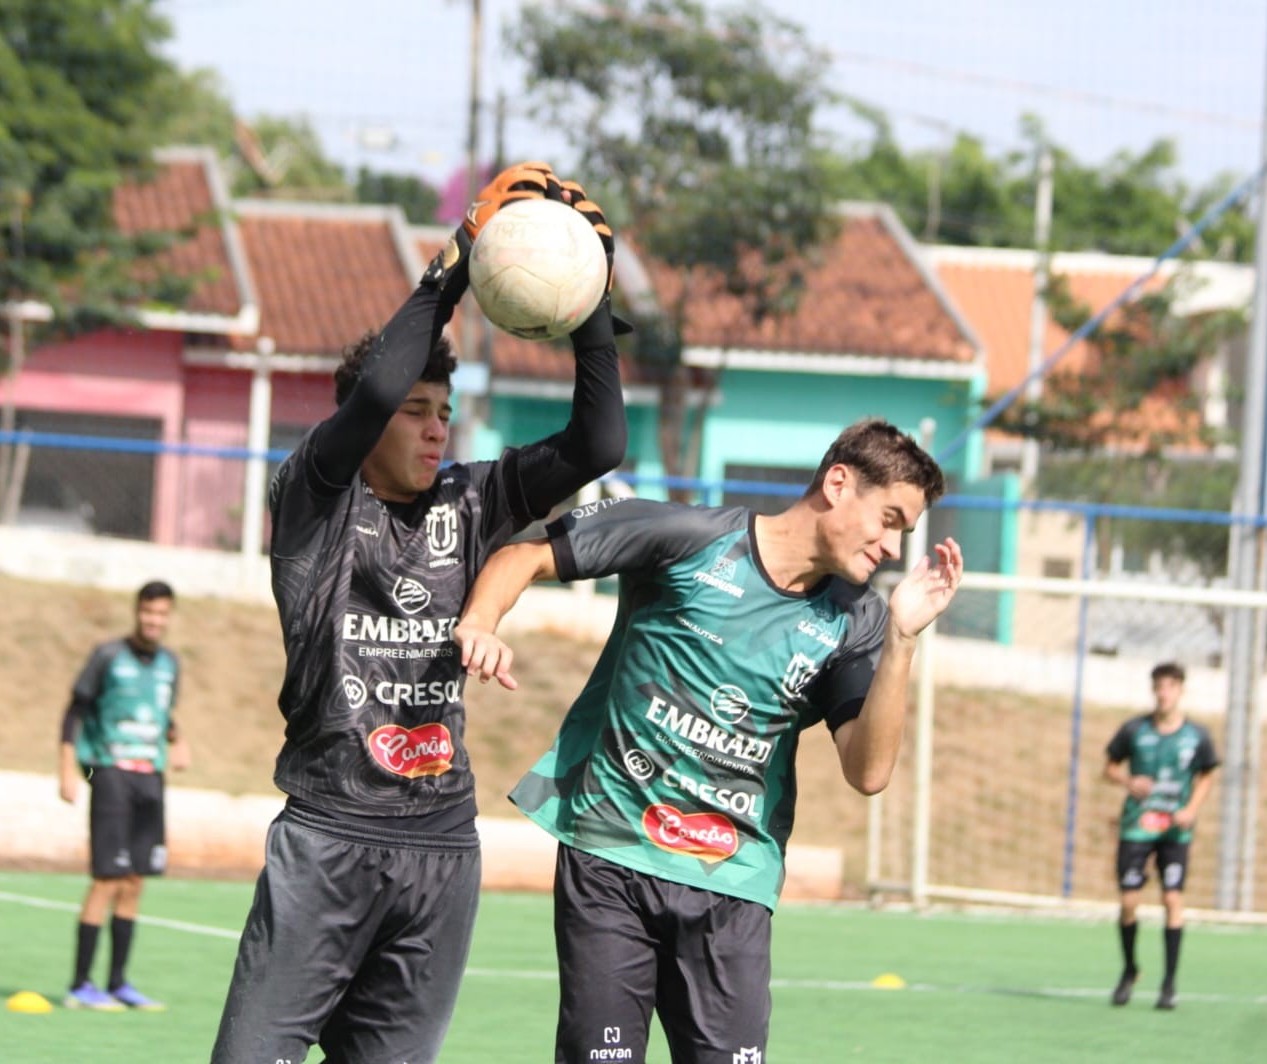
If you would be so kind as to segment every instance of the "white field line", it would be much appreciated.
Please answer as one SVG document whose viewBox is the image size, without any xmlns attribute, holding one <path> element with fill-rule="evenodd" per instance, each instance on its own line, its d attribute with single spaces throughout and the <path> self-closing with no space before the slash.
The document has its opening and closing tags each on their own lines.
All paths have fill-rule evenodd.
<svg viewBox="0 0 1267 1064">
<path fill-rule="evenodd" d="M 1001 995 L 1042 998 L 1107 998 L 1109 992 L 1104 988 L 1036 987 L 994 986 L 966 984 L 941 986 L 933 984 L 913 983 L 901 988 L 878 987 L 869 981 L 824 980 L 773 978 L 770 985 L 773 990 L 804 990 L 849 993 L 863 992 L 892 993 L 903 990 L 918 993 L 945 993 L 959 995 Z M 137 919 L 139 923 L 202 936 L 234 940 L 240 938 L 240 931 L 141 914 Z M 558 972 L 551 970 L 468 968 L 465 973 L 468 977 L 533 981 L 556 981 Z M 0 902 L 60 912 L 76 913 L 81 907 L 77 904 L 0 891 Z M 1191 993 L 1183 992 L 1181 1001 L 1221 1004 L 1267 1004 L 1267 995 L 1234 995 Z"/>
</svg>

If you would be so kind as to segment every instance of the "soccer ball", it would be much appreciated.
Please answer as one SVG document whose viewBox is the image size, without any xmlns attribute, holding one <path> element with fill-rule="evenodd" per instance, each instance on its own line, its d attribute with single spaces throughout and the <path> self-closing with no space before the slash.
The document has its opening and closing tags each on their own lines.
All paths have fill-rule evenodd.
<svg viewBox="0 0 1267 1064">
<path fill-rule="evenodd" d="M 607 258 L 601 239 L 589 221 L 569 205 L 550 200 L 532 198 L 511 202 L 495 213 L 484 226 L 471 249 L 469 263 L 470 287 L 482 312 L 496 327 L 527 340 L 551 340 L 572 332 L 594 312 L 607 288 Z"/>
</svg>

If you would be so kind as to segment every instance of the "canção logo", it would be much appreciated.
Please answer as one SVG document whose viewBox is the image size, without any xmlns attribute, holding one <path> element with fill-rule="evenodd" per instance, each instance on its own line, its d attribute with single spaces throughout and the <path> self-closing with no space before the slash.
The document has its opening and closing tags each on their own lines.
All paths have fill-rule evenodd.
<svg viewBox="0 0 1267 1064">
<path fill-rule="evenodd" d="M 385 725 L 374 730 L 368 737 L 368 749 L 375 761 L 390 772 L 411 779 L 421 776 L 437 776 L 449 771 L 452 766 L 453 747 L 449 730 L 440 723 L 429 723 L 408 729 L 396 724 Z"/>
<path fill-rule="evenodd" d="M 658 847 L 668 851 L 696 857 L 708 863 L 714 863 L 733 856 L 738 849 L 738 834 L 732 822 L 722 814 L 710 813 L 685 814 L 669 804 L 654 804 L 645 809 L 642 818 L 642 825 L 650 841 Z"/>
</svg>

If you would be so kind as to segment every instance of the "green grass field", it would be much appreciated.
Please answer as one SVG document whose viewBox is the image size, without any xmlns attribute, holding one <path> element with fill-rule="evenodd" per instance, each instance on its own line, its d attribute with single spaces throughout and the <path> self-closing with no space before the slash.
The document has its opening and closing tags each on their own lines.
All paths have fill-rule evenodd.
<svg viewBox="0 0 1267 1064">
<path fill-rule="evenodd" d="M 1267 1058 L 1267 929 L 1192 924 L 1185 936 L 1178 1010 L 1163 1014 L 1152 1009 L 1160 970 L 1160 927 L 1144 923 L 1140 939 L 1143 974 L 1134 1003 L 1122 1010 L 1107 1004 L 1119 964 L 1114 926 L 1101 921 L 993 914 L 874 912 L 859 908 L 785 905 L 776 913 L 772 1036 L 765 1064 L 810 1064 L 853 1060 L 884 1064 L 1108 1061 L 1115 1060 L 1257 1062 Z M 156 1014 L 91 1014 L 57 1008 L 45 1015 L 0 1011 L 0 1060 L 5 1064 L 190 1064 L 207 1061 L 252 885 L 166 878 L 147 889 L 130 975 L 142 989 L 169 1002 L 169 1011 Z M 471 961 L 443 1059 L 448 1064 L 550 1061 L 556 998 L 548 896 L 487 893 L 483 899 Z M 75 915 L 86 880 L 80 876 L 0 873 L 0 994 L 33 989 L 59 1004 L 69 974 Z M 877 989 L 873 979 L 894 972 L 906 981 L 905 989 Z M 665 1064 L 669 1056 L 657 1034 L 648 1060 Z"/>
</svg>

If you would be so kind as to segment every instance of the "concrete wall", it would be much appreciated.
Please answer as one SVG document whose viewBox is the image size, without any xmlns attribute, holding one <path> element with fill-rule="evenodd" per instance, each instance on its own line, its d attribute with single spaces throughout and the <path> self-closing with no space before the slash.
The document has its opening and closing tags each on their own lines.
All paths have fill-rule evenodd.
<svg viewBox="0 0 1267 1064">
<path fill-rule="evenodd" d="M 170 874 L 254 877 L 262 866 L 266 831 L 284 803 L 281 795 L 231 796 L 211 791 L 170 787 L 167 791 L 167 824 Z M 0 790 L 6 813 L 0 820 L 0 863 L 9 866 L 87 870 L 88 789 L 84 787 L 74 807 L 59 800 L 55 776 L 0 771 Z M 555 840 L 529 821 L 479 817 L 476 824 L 483 843 L 483 888 L 501 890 L 549 890 L 553 882 Z M 844 858 L 837 848 L 789 846 L 784 897 L 790 900 L 832 900 L 841 897 Z"/>
</svg>

